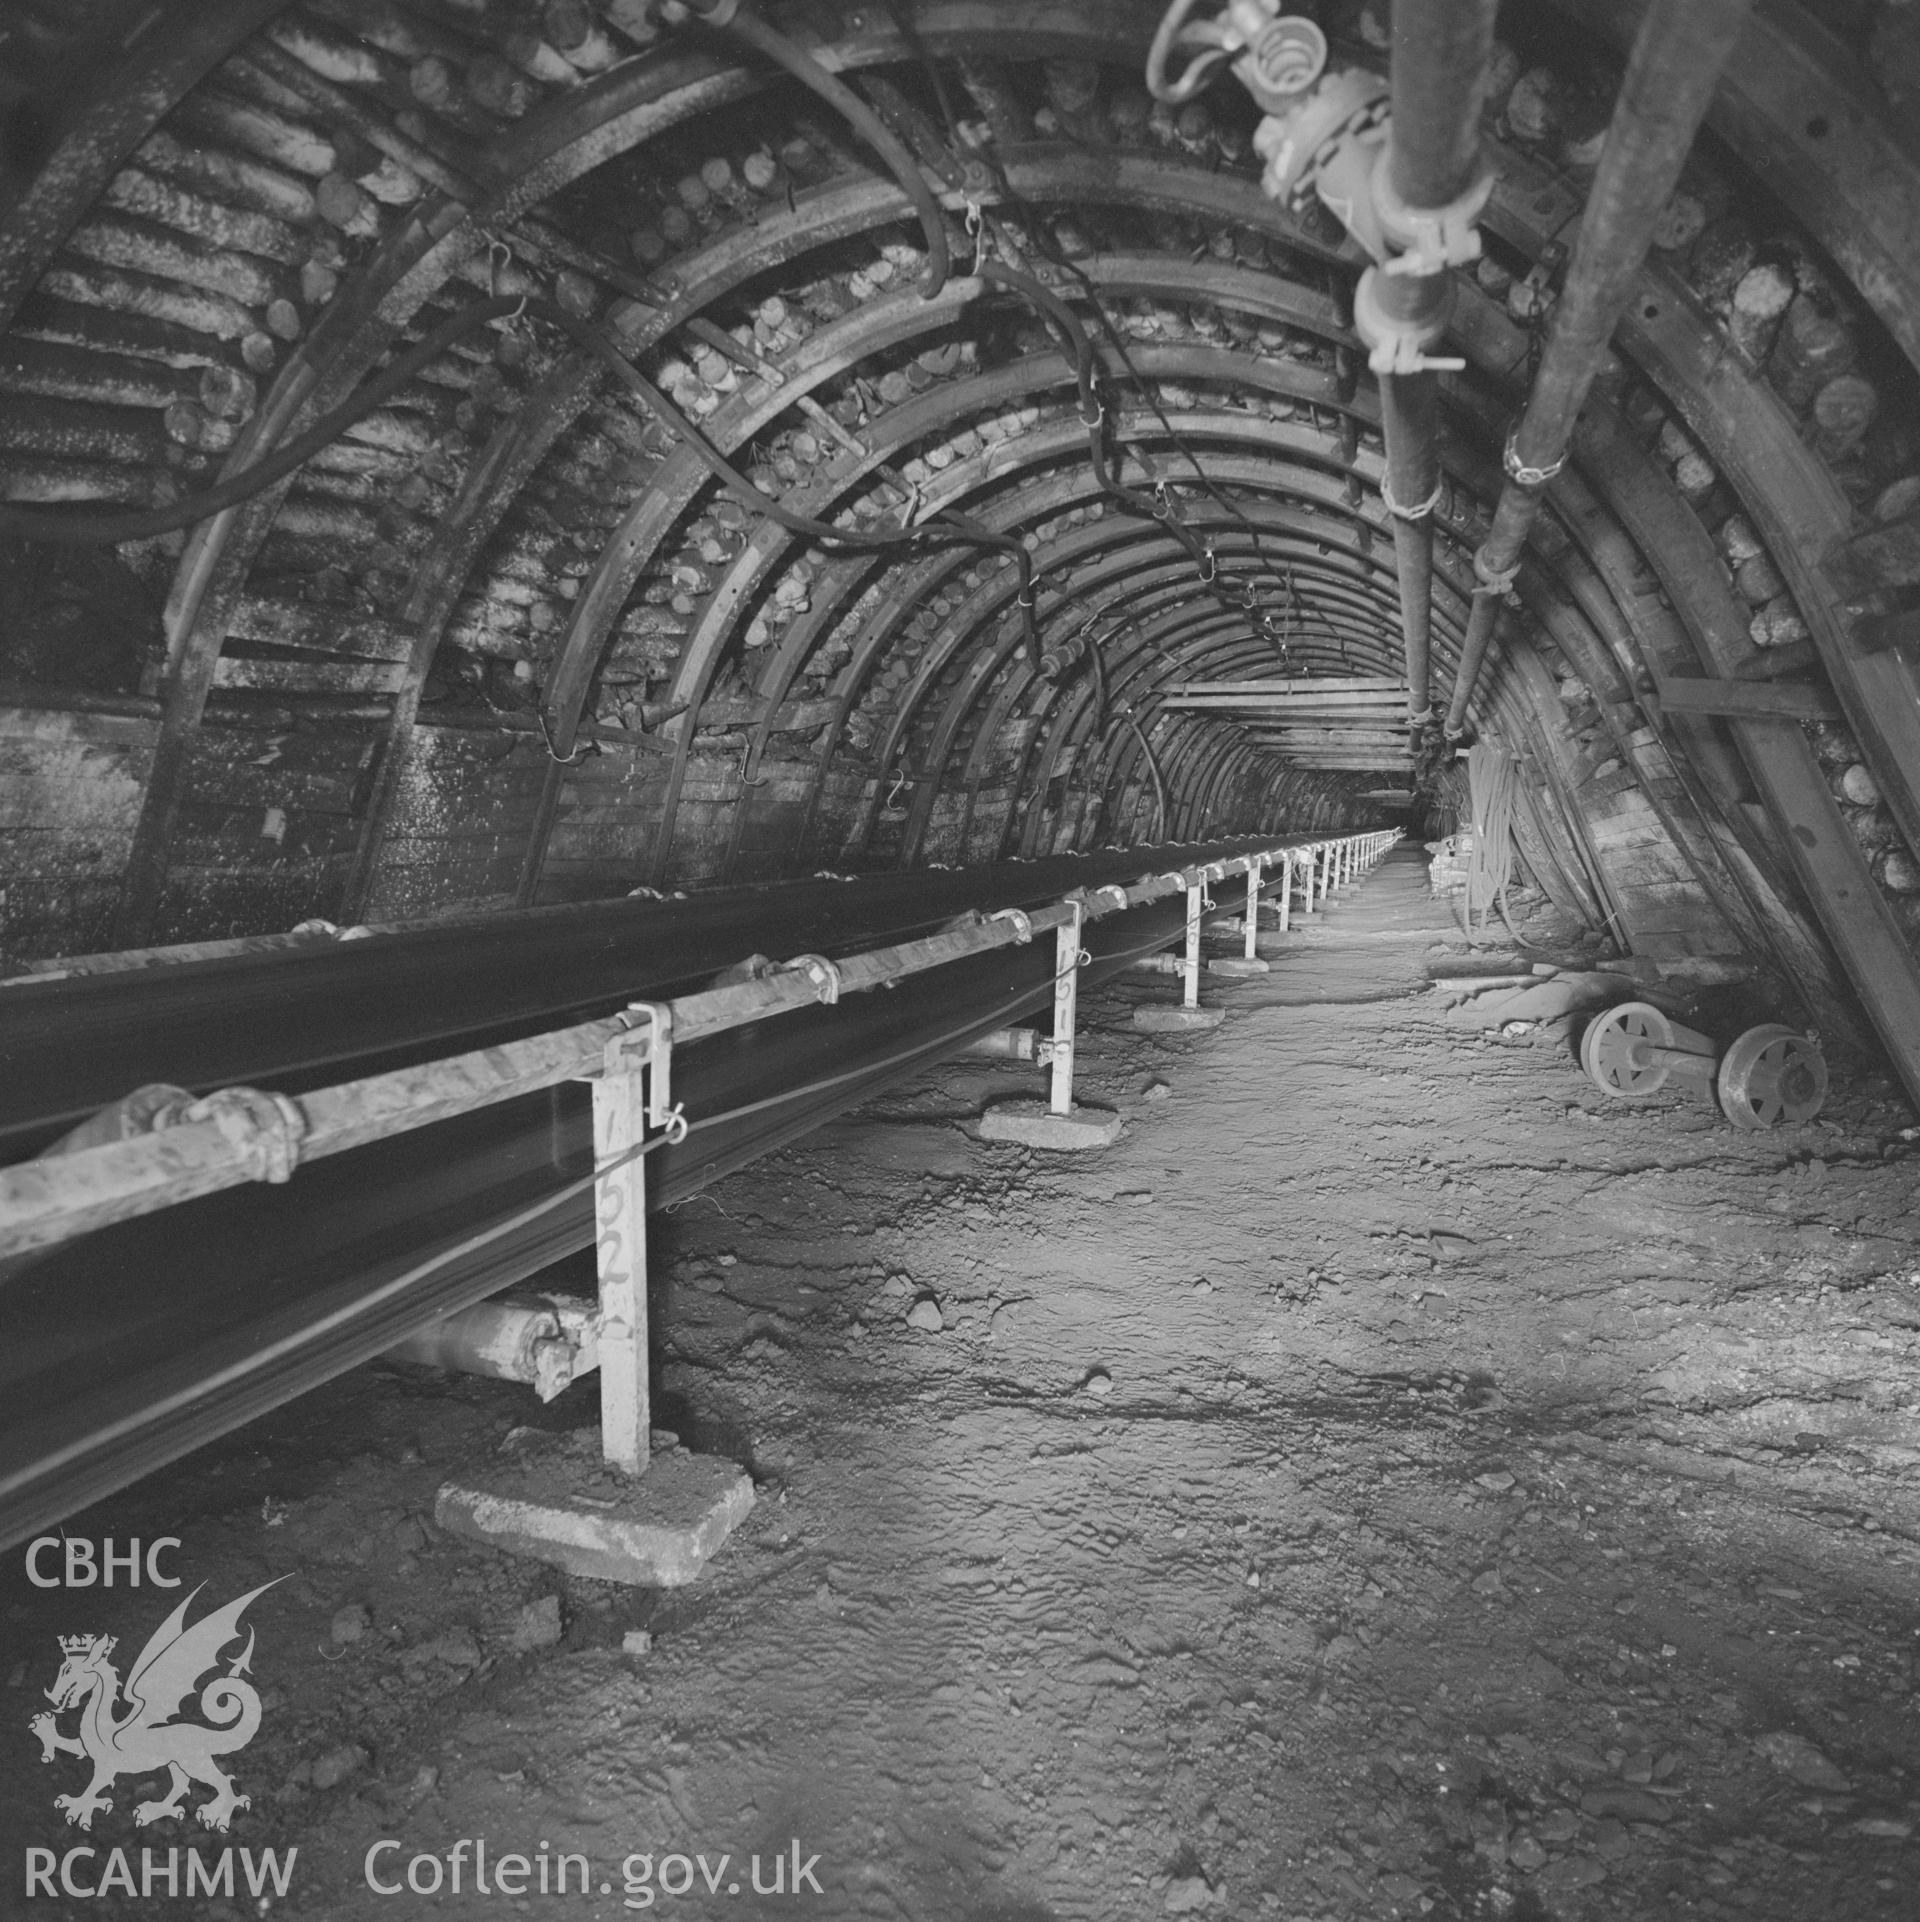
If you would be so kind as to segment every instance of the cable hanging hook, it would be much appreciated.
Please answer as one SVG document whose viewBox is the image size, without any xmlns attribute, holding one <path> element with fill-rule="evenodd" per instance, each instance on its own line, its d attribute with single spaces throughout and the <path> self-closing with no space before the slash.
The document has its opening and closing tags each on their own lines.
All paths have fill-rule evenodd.
<svg viewBox="0 0 1920 1922">
<path fill-rule="evenodd" d="M 972 272 L 977 278 L 986 264 L 989 239 L 981 203 L 976 199 L 969 197 L 966 202 L 965 222 L 966 230 L 973 242 L 974 252 Z"/>
<path fill-rule="evenodd" d="M 586 758 L 599 752 L 598 744 L 589 737 L 572 754 L 564 756 L 558 753 L 555 747 L 550 723 L 544 706 L 535 709 L 535 713 L 548 757 L 554 764 L 564 767 L 577 765 Z"/>
<path fill-rule="evenodd" d="M 489 243 L 489 292 L 491 298 L 500 299 L 511 297 L 501 291 L 500 278 L 503 271 L 515 263 L 511 245 L 496 236 Z M 528 293 L 523 289 L 519 297 L 518 305 L 503 317 L 503 325 L 510 329 L 526 312 Z"/>
</svg>

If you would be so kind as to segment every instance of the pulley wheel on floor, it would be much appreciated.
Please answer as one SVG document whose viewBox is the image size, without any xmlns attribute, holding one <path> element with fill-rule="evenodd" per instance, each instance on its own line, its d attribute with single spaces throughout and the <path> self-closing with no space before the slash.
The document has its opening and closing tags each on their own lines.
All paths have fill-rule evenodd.
<svg viewBox="0 0 1920 1922">
<path fill-rule="evenodd" d="M 1618 1098 L 1631 1099 L 1650 1096 L 1665 1086 L 1671 1071 L 1668 1062 L 1643 1063 L 1636 1059 L 1636 1043 L 1668 1048 L 1674 1040 L 1672 1025 L 1660 1011 L 1646 1002 L 1626 1002 L 1598 1014 L 1589 1023 L 1582 1038 L 1580 1054 L 1582 1068 L 1603 1091 Z"/>
<path fill-rule="evenodd" d="M 1762 1024 L 1743 1033 L 1732 1043 L 1719 1066 L 1715 1085 L 1721 1107 L 1734 1126 L 1749 1130 L 1763 1130 L 1783 1121 L 1798 1123 L 1815 1117 L 1823 1105 L 1829 1083 L 1827 1066 L 1816 1042 L 1806 1034 L 1781 1024 Z"/>
</svg>

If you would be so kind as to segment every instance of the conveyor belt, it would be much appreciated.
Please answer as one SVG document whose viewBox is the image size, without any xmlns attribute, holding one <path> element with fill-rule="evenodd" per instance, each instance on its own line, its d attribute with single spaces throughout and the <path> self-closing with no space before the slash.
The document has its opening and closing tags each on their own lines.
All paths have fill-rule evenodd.
<svg viewBox="0 0 1920 1922">
<path fill-rule="evenodd" d="M 589 1245 L 589 1193 L 560 1194 L 591 1165 L 588 1091 L 568 1085 L 302 1167 L 291 1184 L 230 1189 L 0 1266 L 8 1340 L 0 1364 L 0 1542 L 13 1542 L 387 1348 L 411 1331 Z M 752 952 L 850 951 L 934 927 L 969 907 L 1042 906 L 1067 891 L 1276 846 L 1272 839 L 796 887 L 740 890 L 670 904 L 627 904 L 492 930 L 390 937 L 316 955 L 246 957 L 6 990 L 7 1118 L 15 1142 L 42 1138 L 147 1079 L 205 1088 L 239 1080 L 289 1091 L 673 993 Z M 1051 941 L 976 956 L 829 1007 L 810 1007 L 678 1049 L 673 1084 L 693 1126 L 685 1144 L 655 1154 L 650 1185 L 655 1206 L 680 1199 L 987 1031 L 1051 1004 Z M 1185 900 L 1175 894 L 1087 925 L 1090 982 L 1176 938 Z M 473 1251 L 472 1237 L 536 1206 L 536 1215 Z"/>
<path fill-rule="evenodd" d="M 495 923 L 373 936 L 327 948 L 249 955 L 0 987 L 0 1162 L 22 1158 L 139 1085 L 163 1081 L 198 1091 L 239 1084 L 293 1092 L 606 1014 L 632 1000 L 684 994 L 750 954 L 845 953 L 924 935 L 967 909 L 1042 906 L 1075 889 L 1281 844 L 1272 837 L 1199 847 L 1175 846 L 948 871 L 923 870 L 728 889 L 663 902 L 624 900 L 498 916 Z"/>
</svg>

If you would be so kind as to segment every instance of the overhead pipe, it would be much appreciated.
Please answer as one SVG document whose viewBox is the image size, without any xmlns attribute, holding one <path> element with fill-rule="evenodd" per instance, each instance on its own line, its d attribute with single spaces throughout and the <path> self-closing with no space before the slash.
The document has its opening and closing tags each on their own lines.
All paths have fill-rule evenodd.
<svg viewBox="0 0 1920 1922">
<path fill-rule="evenodd" d="M 1648 252 L 1656 220 L 1671 197 L 1728 55 L 1747 18 L 1752 0 L 1659 0 L 1642 21 L 1613 114 L 1563 292 L 1553 311 L 1545 348 L 1523 415 L 1505 444 L 1505 480 L 1488 537 L 1476 552 L 1474 600 L 1444 729 L 1451 740 L 1464 735 L 1467 709 L 1503 601 L 1517 576 L 1523 548 L 1547 486 L 1563 467 L 1577 418 Z"/>
<path fill-rule="evenodd" d="M 1444 335 L 1454 301 L 1453 267 L 1477 256 L 1480 244 L 1473 225 L 1493 182 L 1478 128 L 1489 75 L 1498 0 L 1396 0 L 1392 10 L 1391 117 L 1384 154 L 1374 173 L 1373 199 L 1383 241 L 1396 251 L 1363 275 L 1355 294 L 1355 324 L 1378 376 L 1386 460 L 1382 493 L 1393 519 L 1410 715 L 1417 723 L 1430 716 L 1430 639 L 1433 563 L 1431 517 L 1440 497 L 1437 375 L 1426 351 Z"/>
<path fill-rule="evenodd" d="M 1430 719 L 1431 517 L 1440 494 L 1435 375 L 1466 363 L 1431 354 L 1446 330 L 1453 299 L 1452 270 L 1480 256 L 1477 222 L 1494 177 L 1478 131 L 1490 70 L 1497 0 L 1394 0 L 1391 80 L 1358 68 L 1327 69 L 1325 35 L 1305 16 L 1278 14 L 1279 0 L 1230 0 L 1224 18 L 1203 28 L 1185 23 L 1192 0 L 1172 0 L 1148 64 L 1148 90 L 1167 102 L 1186 99 L 1225 58 L 1266 114 L 1255 136 L 1267 194 L 1297 207 L 1315 195 L 1373 260 L 1354 291 L 1354 326 L 1380 384 L 1387 467 L 1382 492 L 1393 517 L 1410 712 L 1417 722 Z M 1175 49 L 1195 54 L 1177 81 L 1166 70 Z"/>
</svg>

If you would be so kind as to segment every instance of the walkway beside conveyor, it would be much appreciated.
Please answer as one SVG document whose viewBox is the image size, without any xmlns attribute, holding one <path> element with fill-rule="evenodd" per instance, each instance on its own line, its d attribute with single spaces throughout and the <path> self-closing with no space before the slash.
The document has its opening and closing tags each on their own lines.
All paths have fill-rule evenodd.
<svg viewBox="0 0 1920 1922">
<path fill-rule="evenodd" d="M 557 1576 L 423 1528 L 436 1486 L 534 1426 L 593 1427 L 590 1382 L 541 1410 L 523 1390 L 405 1370 L 352 1376 L 71 1525 L 73 1534 L 179 1533 L 181 1566 L 222 1596 L 288 1574 L 259 1604 L 256 1675 L 282 1697 L 237 1770 L 271 1840 L 298 1841 L 305 1909 L 347 1922 L 399 1912 L 364 1884 L 366 1850 L 398 1837 L 381 1874 L 484 1835 L 490 1854 L 581 1853 L 609 1891 L 565 1906 L 598 1922 L 625 1914 L 621 1864 L 676 1885 L 679 1855 L 732 1866 L 661 1910 L 713 1918 L 780 1907 L 724 1892 L 744 1864 L 809 1863 L 834 1917 L 1100 1922 L 1175 1914 L 1338 1918 L 1685 1914 L 1760 1922 L 1905 1914 L 1900 1837 L 1920 1820 L 1913 1682 L 1920 1394 L 1911 1167 L 1882 1157 L 1881 1116 L 1843 1088 L 1821 1124 L 1760 1137 L 1735 1134 L 1697 1099 L 1610 1103 L 1554 1045 L 1445 1026 L 1426 980 L 1469 959 L 1417 856 L 1397 855 L 1267 952 L 1271 974 L 1202 991 L 1229 1011 L 1214 1033 L 1143 1037 L 1127 1017 L 1178 979 L 1132 975 L 1084 998 L 1080 1086 L 1129 1120 L 1110 1152 L 1049 1158 L 975 1139 L 981 1105 L 1040 1085 L 1031 1066 L 950 1062 L 687 1203 L 656 1234 L 659 1423 L 754 1470 L 760 1503 L 695 1586 L 656 1597 Z M 23 1647 L 72 1628 L 70 1598 L 20 1590 Z M 8 1807 L 46 1800 L 29 1743 L 0 1756 Z M 133 1634 L 140 1598 L 97 1593 L 88 1626 Z M 364 1603 L 367 1632 L 331 1627 Z"/>
</svg>

